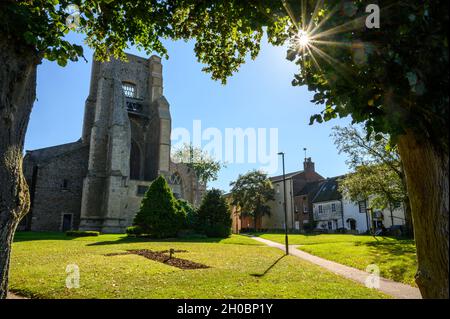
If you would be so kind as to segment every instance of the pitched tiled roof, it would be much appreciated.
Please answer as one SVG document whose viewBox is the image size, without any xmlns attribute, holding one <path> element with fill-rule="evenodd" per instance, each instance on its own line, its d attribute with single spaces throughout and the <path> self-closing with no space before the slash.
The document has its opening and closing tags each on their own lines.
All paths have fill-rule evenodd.
<svg viewBox="0 0 450 319">
<path fill-rule="evenodd" d="M 338 190 L 338 183 L 339 179 L 341 179 L 345 176 L 335 176 L 337 177 L 328 178 L 320 183 L 319 189 L 316 194 L 312 200 L 313 203 L 330 201 L 335 200 L 340 200 L 342 197 L 341 193 Z"/>
<path fill-rule="evenodd" d="M 49 147 L 34 150 L 30 151 L 27 151 L 27 155 L 31 157 L 34 162 L 44 162 L 49 160 L 53 158 L 78 149 L 84 146 L 80 139 L 78 141 L 70 143 Z"/>
<path fill-rule="evenodd" d="M 318 191 L 320 187 L 324 180 L 320 180 L 316 181 L 308 182 L 304 187 L 294 194 L 294 196 L 308 195 L 313 194 Z"/>
<path fill-rule="evenodd" d="M 289 179 L 299 174 L 303 173 L 303 171 L 295 171 L 297 172 L 287 173 L 285 174 L 285 178 L 288 179 Z M 283 175 L 280 175 L 272 177 L 268 178 L 273 182 L 276 182 L 282 180 L 283 180 Z"/>
</svg>

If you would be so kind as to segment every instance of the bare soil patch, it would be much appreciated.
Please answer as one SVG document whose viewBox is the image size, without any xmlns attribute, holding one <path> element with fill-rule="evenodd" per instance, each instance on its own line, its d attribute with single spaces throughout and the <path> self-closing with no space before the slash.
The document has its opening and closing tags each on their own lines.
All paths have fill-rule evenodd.
<svg viewBox="0 0 450 319">
<path fill-rule="evenodd" d="M 114 256 L 121 255 L 134 254 L 139 255 L 152 260 L 156 261 L 185 270 L 194 269 L 201 269 L 210 268 L 209 266 L 191 261 L 186 259 L 183 259 L 171 256 L 170 250 L 159 251 L 155 251 L 144 249 L 139 250 L 127 250 L 127 252 L 106 254 L 105 256 Z M 172 250 L 172 254 L 177 253 L 184 252 L 188 252 L 185 250 Z"/>
</svg>

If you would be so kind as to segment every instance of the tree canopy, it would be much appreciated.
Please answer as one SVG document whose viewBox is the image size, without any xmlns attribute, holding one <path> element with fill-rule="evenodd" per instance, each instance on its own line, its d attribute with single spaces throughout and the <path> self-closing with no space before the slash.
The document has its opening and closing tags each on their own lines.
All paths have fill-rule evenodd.
<svg viewBox="0 0 450 319">
<path fill-rule="evenodd" d="M 350 125 L 346 127 L 335 126 L 331 135 L 339 152 L 347 155 L 347 163 L 352 172 L 344 177 L 339 183 L 339 189 L 344 195 L 354 201 L 369 200 L 374 208 L 382 209 L 387 208 L 391 209 L 401 203 L 403 203 L 408 232 L 411 232 L 411 220 L 409 202 L 406 186 L 406 182 L 401 160 L 396 145 L 392 146 L 387 135 L 381 134 L 376 139 L 374 135 L 367 134 L 363 127 Z"/>
<path fill-rule="evenodd" d="M 232 221 L 229 207 L 221 191 L 217 189 L 212 189 L 207 191 L 198 210 L 197 228 L 200 232 L 205 234 L 209 237 L 228 237 L 231 233 L 231 229 Z"/>
<path fill-rule="evenodd" d="M 280 45 L 290 41 L 291 45 L 288 57 L 299 65 L 299 72 L 293 80 L 293 85 L 307 85 L 309 90 L 316 92 L 312 101 L 326 107 L 322 112 L 311 117 L 311 123 L 351 115 L 355 123 L 365 123 L 369 133 L 387 133 L 394 139 L 408 129 L 418 132 L 426 138 L 432 138 L 439 151 L 448 151 L 448 134 L 441 134 L 448 125 L 448 38 L 445 31 L 448 21 L 448 3 L 444 1 L 400 1 L 388 0 L 380 2 L 381 28 L 366 27 L 368 1 L 349 1 L 329 2 L 308 0 L 302 1 L 289 0 L 283 1 L 254 0 L 250 1 L 144 0 L 127 1 L 111 0 L 38 0 L 17 2 L 9 0 L 0 4 L 0 30 L 27 49 L 33 48 L 38 55 L 63 65 L 69 60 L 75 61 L 84 56 L 82 45 L 69 42 L 65 36 L 71 31 L 85 34 L 85 43 L 95 50 L 97 59 L 106 60 L 112 56 L 127 59 L 123 51 L 131 45 L 150 54 L 154 52 L 167 57 L 167 51 L 162 43 L 164 39 L 195 39 L 195 52 L 199 62 L 205 64 L 204 71 L 209 72 L 212 78 L 224 82 L 244 63 L 247 56 L 256 57 L 260 49 L 260 42 L 265 32 L 271 44 Z M 299 44 L 296 34 L 303 28 L 311 40 L 305 47 Z"/>
<path fill-rule="evenodd" d="M 176 162 L 184 163 L 193 170 L 196 174 L 199 180 L 206 185 L 207 182 L 216 180 L 218 176 L 218 173 L 224 164 L 214 159 L 207 153 L 200 148 L 193 146 L 189 144 L 185 144 L 174 151 L 172 155 L 172 159 Z"/>
<path fill-rule="evenodd" d="M 256 229 L 256 221 L 259 217 L 270 214 L 270 208 L 267 204 L 270 200 L 274 200 L 274 190 L 271 182 L 266 173 L 256 170 L 254 170 L 242 175 L 239 175 L 237 180 L 231 183 L 230 182 L 232 199 L 232 204 L 239 206 L 241 211 L 241 215 L 253 217 L 255 226 Z"/>
<path fill-rule="evenodd" d="M 0 2 L 0 31 L 4 33 L 24 49 L 32 49 L 40 57 L 55 61 L 63 67 L 68 60 L 75 61 L 84 57 L 82 45 L 67 41 L 66 35 L 71 31 L 85 35 L 85 43 L 95 51 L 98 60 L 108 60 L 111 56 L 126 59 L 124 51 L 133 45 L 149 54 L 154 52 L 167 57 L 167 51 L 163 44 L 163 39 L 196 39 L 194 50 L 199 61 L 205 65 L 204 71 L 211 73 L 212 78 L 223 82 L 244 63 L 248 54 L 254 59 L 259 52 L 261 39 L 265 30 L 271 42 L 280 44 L 287 37 L 284 27 L 287 21 L 281 2 L 267 1 L 241 1 L 235 0 L 223 1 L 171 0 L 135 0 L 131 1 L 111 0 L 48 0 L 18 1 L 9 0 Z"/>
<path fill-rule="evenodd" d="M 325 106 L 322 112 L 311 117 L 311 123 L 326 121 L 339 117 L 351 116 L 354 123 L 364 123 L 369 134 L 375 133 L 378 139 L 382 137 L 379 133 L 389 134 L 395 144 L 398 137 L 408 131 L 413 131 L 415 135 L 430 142 L 438 152 L 448 153 L 448 137 L 449 99 L 447 89 L 449 85 L 448 60 L 449 56 L 447 30 L 448 20 L 448 1 L 401 1 L 387 0 L 377 2 L 379 6 L 380 27 L 369 28 L 366 23 L 369 14 L 366 10 L 371 1 L 362 1 L 316 2 L 321 4 L 316 11 L 311 1 L 307 1 L 309 5 L 302 15 L 292 16 L 299 24 L 308 30 L 309 43 L 303 46 L 294 38 L 288 57 L 299 65 L 299 72 L 293 81 L 293 85 L 298 86 L 306 85 L 310 91 L 316 92 L 312 102 Z"/>
</svg>

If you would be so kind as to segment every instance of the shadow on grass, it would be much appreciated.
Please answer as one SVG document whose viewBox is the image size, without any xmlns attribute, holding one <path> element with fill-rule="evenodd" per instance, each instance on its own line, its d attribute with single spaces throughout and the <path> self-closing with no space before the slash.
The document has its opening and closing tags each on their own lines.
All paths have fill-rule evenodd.
<svg viewBox="0 0 450 319">
<path fill-rule="evenodd" d="M 400 240 L 396 242 L 375 242 L 363 243 L 370 249 L 370 254 L 374 256 L 373 263 L 382 267 L 385 266 L 389 269 L 389 277 L 393 280 L 399 282 L 413 282 L 413 277 L 416 270 L 417 264 L 416 249 L 415 249 L 413 240 Z"/>
<path fill-rule="evenodd" d="M 156 238 L 136 237 L 129 237 L 125 235 L 117 240 L 107 241 L 100 241 L 88 244 L 86 246 L 95 246 L 110 245 L 123 244 L 132 243 L 151 242 L 155 242 L 160 243 L 169 242 L 174 243 L 172 242 L 185 243 L 218 243 L 226 238 L 208 238 L 200 237 L 178 238 L 168 238 L 160 239 Z"/>
<path fill-rule="evenodd" d="M 272 232 L 244 232 L 239 234 L 243 235 L 250 236 L 260 237 L 264 235 L 285 235 L 285 233 L 283 232 L 278 232 L 274 231 Z M 306 237 L 313 237 L 321 235 L 325 235 L 322 233 L 293 233 L 289 232 L 288 235 L 302 235 Z"/>
<path fill-rule="evenodd" d="M 110 245 L 145 242 L 158 242 L 203 243 L 219 243 L 222 241 L 231 238 L 213 238 L 198 236 L 187 237 L 167 238 L 162 239 L 145 237 L 130 237 L 125 234 L 116 234 L 118 239 L 110 240 L 106 240 L 106 238 L 102 238 L 103 234 L 99 236 L 77 237 L 68 236 L 64 233 L 60 232 L 41 232 L 21 231 L 15 233 L 14 242 L 19 242 L 43 240 L 66 240 L 83 239 L 83 241 L 90 242 L 85 246 L 93 246 Z M 230 241 L 230 244 L 234 244 L 239 245 L 239 244 L 246 245 L 246 243 L 241 243 L 238 241 Z"/>
<path fill-rule="evenodd" d="M 399 241 L 391 242 L 370 242 L 362 243 L 368 246 L 384 252 L 390 255 L 403 255 L 406 253 L 416 253 L 416 250 L 414 246 L 414 241 L 412 240 L 397 240 Z"/>
<path fill-rule="evenodd" d="M 27 241 L 46 240 L 72 240 L 78 238 L 78 237 L 67 236 L 65 233 L 59 232 L 39 232 L 23 231 L 19 231 L 17 232 L 16 232 L 14 237 L 13 242 L 23 242 Z"/>
<path fill-rule="evenodd" d="M 284 255 L 279 258 L 272 264 L 262 273 L 258 274 L 257 273 L 251 274 L 250 275 L 254 277 L 262 277 L 266 275 L 275 265 L 285 257 L 287 256 L 285 255 Z"/>
</svg>

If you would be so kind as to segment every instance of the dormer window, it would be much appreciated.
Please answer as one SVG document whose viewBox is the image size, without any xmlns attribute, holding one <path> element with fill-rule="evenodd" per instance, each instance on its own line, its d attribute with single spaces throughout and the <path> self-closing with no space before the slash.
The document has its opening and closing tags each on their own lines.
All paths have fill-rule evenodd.
<svg viewBox="0 0 450 319">
<path fill-rule="evenodd" d="M 137 96 L 136 87 L 137 86 L 133 84 L 128 82 L 123 82 L 122 85 L 123 91 L 125 96 L 131 98 L 136 98 Z"/>
</svg>

